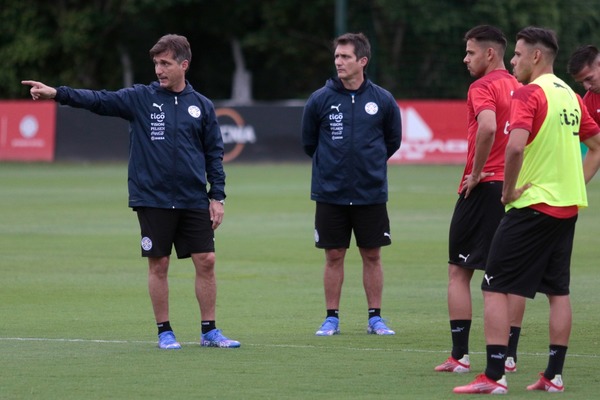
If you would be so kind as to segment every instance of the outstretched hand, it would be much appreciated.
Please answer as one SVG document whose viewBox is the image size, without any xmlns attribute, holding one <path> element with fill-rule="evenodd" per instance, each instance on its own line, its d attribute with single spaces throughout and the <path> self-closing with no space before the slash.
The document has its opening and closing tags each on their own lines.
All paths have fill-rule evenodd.
<svg viewBox="0 0 600 400">
<path fill-rule="evenodd" d="M 33 100 L 46 99 L 53 99 L 56 95 L 56 89 L 52 87 L 48 86 L 41 82 L 29 80 L 24 80 L 20 82 L 24 85 L 31 86 L 30 93 Z"/>
</svg>

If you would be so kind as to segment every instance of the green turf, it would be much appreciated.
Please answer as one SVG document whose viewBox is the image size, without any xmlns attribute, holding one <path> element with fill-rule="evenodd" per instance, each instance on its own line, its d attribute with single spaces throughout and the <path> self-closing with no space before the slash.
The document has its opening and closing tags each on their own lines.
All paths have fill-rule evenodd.
<svg viewBox="0 0 600 400">
<path fill-rule="evenodd" d="M 447 233 L 461 166 L 394 166 L 390 168 L 390 214 L 394 244 L 383 250 L 385 277 L 383 315 L 398 334 L 390 338 L 366 335 L 366 310 L 358 255 L 354 247 L 349 251 L 341 307 L 342 335 L 326 338 L 313 336 L 324 316 L 322 277 L 323 253 L 314 248 L 312 224 L 314 205 L 309 198 L 310 165 L 226 165 L 228 195 L 224 225 L 217 231 L 218 325 L 228 335 L 243 342 L 241 349 L 206 349 L 198 346 L 199 314 L 193 291 L 193 270 L 189 260 L 173 260 L 170 274 L 171 296 L 171 321 L 184 348 L 179 351 L 161 351 L 156 348 L 156 333 L 146 287 L 146 263 L 139 255 L 139 233 L 136 215 L 127 208 L 126 165 L 8 164 L 0 164 L 0 399 L 143 399 L 156 398 L 293 399 L 316 398 L 346 399 L 453 399 L 452 387 L 469 382 L 485 365 L 479 273 L 472 283 L 475 302 L 471 349 L 474 372 L 464 375 L 433 373 L 432 368 L 447 357 L 450 343 L 446 306 L 446 259 Z M 590 209 L 581 213 L 573 258 L 572 297 L 574 312 L 574 329 L 564 373 L 568 399 L 595 399 L 600 362 L 599 237 L 600 225 L 600 182 L 591 182 Z M 544 296 L 529 302 L 520 343 L 519 373 L 507 377 L 512 398 L 542 399 L 549 395 L 523 390 L 546 365 L 548 308 Z"/>
</svg>

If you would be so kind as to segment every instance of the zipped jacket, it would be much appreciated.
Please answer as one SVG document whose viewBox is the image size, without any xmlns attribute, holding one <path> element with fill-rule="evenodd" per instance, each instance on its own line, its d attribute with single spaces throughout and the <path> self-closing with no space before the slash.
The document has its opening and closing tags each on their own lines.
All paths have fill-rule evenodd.
<svg viewBox="0 0 600 400">
<path fill-rule="evenodd" d="M 302 141 L 304 150 L 312 159 L 311 199 L 319 202 L 342 205 L 366 205 L 386 203 L 388 199 L 387 160 L 399 149 L 401 142 L 401 118 L 399 106 L 391 93 L 368 80 L 365 75 L 365 80 L 357 91 L 346 90 L 338 78 L 327 80 L 326 85 L 312 94 L 305 105 L 302 122 Z"/>
<path fill-rule="evenodd" d="M 97 114 L 124 118 L 130 122 L 130 136 L 128 177 L 129 207 L 147 207 L 178 209 L 208 209 L 210 199 L 225 200 L 225 175 L 222 164 L 224 150 L 222 137 L 212 102 L 198 92 L 187 82 L 184 91 L 177 93 L 162 89 L 157 81 L 149 85 L 136 85 L 116 91 L 75 89 L 63 86 L 57 88 L 56 101 L 62 104 L 91 111 Z"/>
</svg>

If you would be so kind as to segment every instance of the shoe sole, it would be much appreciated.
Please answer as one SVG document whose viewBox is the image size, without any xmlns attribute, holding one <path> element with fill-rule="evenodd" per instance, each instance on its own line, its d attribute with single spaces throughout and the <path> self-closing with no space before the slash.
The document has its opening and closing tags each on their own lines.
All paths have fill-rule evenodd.
<svg viewBox="0 0 600 400">
<path fill-rule="evenodd" d="M 437 366 L 434 370 L 434 371 L 439 372 L 458 373 L 460 374 L 463 373 L 468 373 L 470 372 L 470 368 L 460 367 L 462 366 L 458 366 L 452 369 L 438 369 Z"/>
<path fill-rule="evenodd" d="M 317 336 L 332 336 L 338 334 L 340 334 L 340 330 L 339 329 L 335 329 L 337 330 L 318 331 L 314 334 Z"/>
<path fill-rule="evenodd" d="M 167 346 L 159 346 L 158 345 L 159 349 L 166 350 L 177 350 L 181 349 L 181 346 L 179 345 L 169 345 Z"/>
<path fill-rule="evenodd" d="M 378 332 L 374 330 L 368 329 L 367 332 L 368 334 L 372 334 L 382 336 L 388 336 L 395 335 L 395 333 L 394 331 L 390 331 Z"/>
<path fill-rule="evenodd" d="M 201 343 L 201 347 L 207 347 L 226 348 L 237 348 L 241 347 L 241 344 L 237 343 L 232 344 L 226 343 L 218 343 L 214 342 L 202 341 Z"/>
</svg>

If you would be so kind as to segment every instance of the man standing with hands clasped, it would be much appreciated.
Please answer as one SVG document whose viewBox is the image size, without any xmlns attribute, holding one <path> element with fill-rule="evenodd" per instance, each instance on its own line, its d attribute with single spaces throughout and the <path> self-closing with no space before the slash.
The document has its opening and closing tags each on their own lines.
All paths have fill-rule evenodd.
<svg viewBox="0 0 600 400">
<path fill-rule="evenodd" d="M 304 150 L 312 159 L 311 199 L 316 202 L 315 225 L 315 246 L 325 250 L 324 290 L 327 314 L 324 322 L 316 332 L 316 336 L 330 336 L 339 333 L 339 307 L 344 274 L 344 260 L 353 232 L 362 258 L 363 274 L 363 283 L 368 305 L 368 334 L 391 335 L 396 333 L 386 325 L 381 316 L 381 308 L 383 285 L 383 272 L 381 260 L 381 247 L 391 244 L 390 226 L 386 205 L 388 200 L 387 161 L 401 145 L 401 124 L 400 111 L 395 99 L 389 92 L 367 79 L 365 71 L 371 56 L 369 40 L 361 33 L 347 33 L 334 40 L 334 60 L 337 76 L 327 81 L 326 85 L 312 94 L 305 107 L 302 122 L 302 139 Z"/>
<path fill-rule="evenodd" d="M 53 99 L 59 103 L 89 110 L 97 114 L 120 117 L 130 121 L 130 152 L 128 176 L 129 205 L 137 214 L 141 230 L 141 254 L 148 259 L 148 286 L 158 330 L 158 346 L 162 349 L 180 349 L 169 320 L 169 288 L 167 279 L 171 251 L 174 244 L 178 258 L 191 258 L 195 268 L 195 291 L 201 314 L 201 346 L 234 348 L 241 346 L 238 341 L 227 339 L 215 325 L 216 291 L 214 232 L 222 222 L 224 213 L 225 175 L 222 164 L 223 142 L 212 102 L 192 88 L 185 78 L 191 59 L 190 45 L 185 37 L 177 35 L 165 35 L 151 48 L 150 53 L 158 80 L 149 85 L 136 85 L 116 91 L 96 91 L 64 87 L 53 88 L 37 81 L 22 81 L 31 87 L 30 92 L 33 99 Z"/>
<path fill-rule="evenodd" d="M 518 32 L 514 56 L 511 61 L 516 78 L 525 85 L 514 93 L 511 106 L 509 139 L 506 149 L 504 182 L 502 200 L 507 210 L 493 238 L 483 281 L 481 286 L 484 294 L 484 315 L 487 361 L 485 372 L 468 385 L 453 388 L 455 393 L 505 394 L 509 391 L 504 373 L 510 324 L 509 294 L 533 299 L 537 292 L 546 294 L 550 305 L 549 328 L 549 357 L 546 369 L 535 383 L 529 385 L 526 389 L 553 392 L 564 392 L 562 374 L 571 328 L 572 315 L 569 296 L 570 262 L 578 209 L 587 206 L 586 183 L 592 179 L 600 165 L 600 130 L 587 111 L 581 99 L 561 80 L 553 74 L 553 64 L 558 51 L 558 43 L 554 31 L 530 26 Z M 582 165 L 580 140 L 590 148 Z"/>
</svg>

